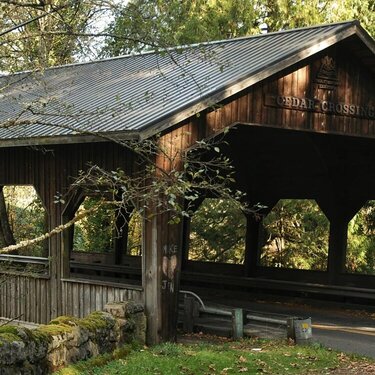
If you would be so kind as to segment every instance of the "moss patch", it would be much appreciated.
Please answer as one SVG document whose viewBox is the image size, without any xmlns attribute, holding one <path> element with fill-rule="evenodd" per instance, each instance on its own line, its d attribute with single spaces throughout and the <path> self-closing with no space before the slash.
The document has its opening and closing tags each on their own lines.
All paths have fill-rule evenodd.
<svg viewBox="0 0 375 375">
<path fill-rule="evenodd" d="M 5 343 L 18 342 L 22 342 L 26 345 L 33 343 L 37 345 L 43 345 L 41 344 L 47 345 L 52 339 L 51 335 L 43 332 L 38 329 L 34 330 L 31 330 L 27 328 L 19 326 L 6 325 L 1 327 L 0 328 L 0 346 L 7 344 Z"/>
<path fill-rule="evenodd" d="M 11 337 L 15 337 L 18 339 L 11 341 L 22 341 L 27 342 L 34 341 L 33 333 L 30 329 L 23 327 L 19 326 L 5 325 L 1 327 L 0 328 L 0 336 L 4 338 L 6 337 L 10 338 Z"/>
<path fill-rule="evenodd" d="M 80 319 L 78 323 L 79 326 L 86 329 L 90 331 L 94 331 L 98 329 L 111 329 L 115 324 L 115 319 L 105 313 L 97 311 L 92 313 L 85 318 L 84 319 Z"/>
<path fill-rule="evenodd" d="M 43 325 L 38 328 L 38 331 L 42 334 L 51 336 L 55 336 L 62 335 L 73 332 L 73 327 L 69 325 L 63 324 L 53 324 L 49 325 Z"/>
<path fill-rule="evenodd" d="M 34 342 L 38 344 L 43 344 L 41 343 L 47 344 L 51 342 L 52 340 L 52 338 L 50 334 L 46 332 L 44 332 L 39 328 L 37 329 L 32 331 L 32 334 Z"/>
<path fill-rule="evenodd" d="M 72 333 L 75 326 L 93 332 L 99 329 L 110 329 L 114 327 L 115 323 L 115 319 L 103 312 L 94 312 L 85 318 L 81 319 L 68 316 L 62 316 L 53 320 L 47 325 L 41 325 L 38 329 L 32 330 L 22 327 L 7 325 L 0 327 L 0 337 L 3 343 L 6 342 L 19 341 L 23 342 L 48 343 L 52 341 L 52 336 L 57 336 Z"/>
<path fill-rule="evenodd" d="M 98 329 L 108 329 L 112 328 L 115 324 L 115 319 L 105 313 L 97 311 L 92 313 L 85 318 L 81 319 L 73 317 L 67 316 L 62 316 L 55 319 L 50 322 L 48 326 L 72 327 L 77 326 L 81 328 L 85 329 L 89 331 L 94 331 Z"/>
<path fill-rule="evenodd" d="M 21 342 L 23 341 L 20 337 L 14 334 L 10 333 L 0 333 L 0 347 L 4 345 L 6 343 L 16 342 L 15 341 Z"/>
<path fill-rule="evenodd" d="M 19 330 L 17 326 L 7 325 L 5 325 L 0 327 L 0 334 L 6 333 L 10 333 L 18 336 L 18 332 Z"/>
<path fill-rule="evenodd" d="M 0 370 L 9 364 L 15 366 L 24 361 L 29 363 L 33 366 L 41 366 L 52 370 L 72 361 L 76 361 L 80 358 L 86 358 L 96 353 L 107 352 L 117 346 L 116 341 L 122 338 L 125 333 L 123 322 L 119 323 L 112 315 L 106 312 L 95 312 L 82 319 L 66 316 L 61 316 L 52 320 L 49 324 L 40 326 L 34 330 L 18 326 L 7 325 L 0 328 L 0 348 L 4 349 L 0 352 Z M 113 354 L 106 354 L 92 359 L 93 366 L 100 366 L 118 358 L 122 358 L 131 352 L 131 347 L 116 350 Z M 7 353 L 12 353 L 10 358 Z M 133 322 L 128 323 L 133 326 Z"/>
</svg>

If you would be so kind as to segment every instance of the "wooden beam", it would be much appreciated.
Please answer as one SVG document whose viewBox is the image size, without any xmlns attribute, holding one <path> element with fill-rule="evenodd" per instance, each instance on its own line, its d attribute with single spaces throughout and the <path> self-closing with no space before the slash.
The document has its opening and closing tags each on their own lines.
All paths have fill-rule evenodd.
<svg viewBox="0 0 375 375">
<path fill-rule="evenodd" d="M 145 304 L 145 309 L 147 317 L 147 344 L 153 344 L 165 341 L 176 341 L 176 332 L 179 288 L 181 268 L 182 242 L 182 226 L 181 222 L 176 224 L 169 223 L 171 216 L 168 212 L 156 215 L 145 223 L 145 239 L 143 257 L 143 280 Z"/>
<path fill-rule="evenodd" d="M 245 276 L 250 277 L 255 275 L 256 269 L 259 263 L 260 252 L 259 245 L 259 233 L 260 229 L 261 219 L 253 214 L 247 214 L 246 217 L 247 221 L 246 232 L 245 257 L 244 261 L 245 271 Z"/>
<path fill-rule="evenodd" d="M 346 255 L 347 243 L 347 231 L 348 223 L 346 220 L 336 216 L 331 218 L 330 223 L 329 245 L 328 258 L 327 270 L 329 274 L 329 283 L 334 284 L 338 281 L 340 273 L 341 275 L 345 270 Z"/>
<path fill-rule="evenodd" d="M 332 195 L 329 197 L 321 198 L 317 200 L 320 207 L 329 220 L 330 224 L 328 259 L 327 270 L 329 274 L 329 282 L 332 284 L 340 284 L 340 277 L 345 271 L 347 244 L 347 239 L 348 223 L 355 214 L 365 203 L 366 199 L 348 197 L 333 197 Z"/>
<path fill-rule="evenodd" d="M 147 335 L 146 339 L 148 344 L 153 344 L 165 341 L 175 341 L 177 329 L 178 303 L 182 256 L 182 244 L 183 220 L 176 222 L 176 214 L 168 204 L 169 195 L 160 195 L 160 202 L 149 204 L 149 218 L 144 225 L 143 268 L 143 278 L 145 310 L 147 318 Z M 194 128 L 187 124 L 161 137 L 159 141 L 162 151 L 156 157 L 157 172 L 153 178 L 163 178 L 171 172 L 173 174 L 182 167 L 182 151 L 187 149 L 194 141 Z M 183 200 L 183 196 L 177 199 Z"/>
<path fill-rule="evenodd" d="M 181 265 L 182 269 L 185 269 L 187 265 L 189 258 L 190 236 L 191 218 L 184 217 L 183 219 L 183 223 L 182 244 L 182 256 Z"/>
</svg>

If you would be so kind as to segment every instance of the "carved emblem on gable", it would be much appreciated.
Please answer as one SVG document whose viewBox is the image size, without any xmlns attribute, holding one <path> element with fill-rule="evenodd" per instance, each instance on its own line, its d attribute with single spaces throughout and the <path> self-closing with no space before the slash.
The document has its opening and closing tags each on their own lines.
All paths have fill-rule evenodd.
<svg viewBox="0 0 375 375">
<path fill-rule="evenodd" d="M 338 85 L 338 80 L 336 68 L 336 64 L 333 58 L 328 56 L 324 56 L 326 57 L 322 58 L 321 65 L 316 77 L 315 82 L 318 86 L 318 88 L 331 90 L 335 89 Z"/>
</svg>

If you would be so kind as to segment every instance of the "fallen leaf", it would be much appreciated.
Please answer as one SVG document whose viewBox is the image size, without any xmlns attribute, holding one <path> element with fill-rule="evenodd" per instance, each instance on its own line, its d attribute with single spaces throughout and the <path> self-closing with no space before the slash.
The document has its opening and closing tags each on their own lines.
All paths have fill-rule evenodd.
<svg viewBox="0 0 375 375">
<path fill-rule="evenodd" d="M 230 370 L 234 369 L 229 367 L 227 368 L 223 368 L 223 369 L 220 373 L 220 375 L 227 375 L 229 370 Z"/>
</svg>

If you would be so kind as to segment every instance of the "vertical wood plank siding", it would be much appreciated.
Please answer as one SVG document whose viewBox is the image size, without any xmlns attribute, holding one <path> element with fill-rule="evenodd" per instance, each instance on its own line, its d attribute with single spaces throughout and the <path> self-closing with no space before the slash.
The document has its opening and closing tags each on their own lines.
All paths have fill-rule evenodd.
<svg viewBox="0 0 375 375">
<path fill-rule="evenodd" d="M 2 275 L 0 283 L 0 317 L 13 318 L 20 320 L 44 324 L 49 322 L 53 317 L 50 304 L 51 296 L 54 292 L 50 287 L 51 283 L 49 279 L 31 277 L 19 275 Z M 107 302 L 115 300 L 127 300 L 131 299 L 138 302 L 142 302 L 143 298 L 142 288 L 124 287 L 120 286 L 94 285 L 85 282 L 71 281 L 62 281 L 62 315 L 72 315 L 80 317 L 84 317 L 93 311 L 102 310 Z"/>
<path fill-rule="evenodd" d="M 51 293 L 50 280 L 42 278 L 37 278 L 19 275 L 8 275 L 2 274 L 0 281 L 0 317 L 13 318 L 20 320 L 39 323 L 47 323 L 51 318 L 50 293 Z"/>
<path fill-rule="evenodd" d="M 64 194 L 80 170 L 87 170 L 89 162 L 110 170 L 120 168 L 131 173 L 133 162 L 132 155 L 119 145 L 104 143 L 90 144 L 62 145 L 36 148 L 21 147 L 0 149 L 0 185 L 34 185 L 47 211 L 49 230 L 61 224 L 64 205 L 54 203 L 56 192 Z M 50 275 L 48 279 L 14 275 L 0 275 L 0 316 L 10 318 L 21 317 L 18 319 L 40 323 L 45 323 L 56 316 L 69 312 L 78 316 L 82 316 L 96 309 L 101 309 L 109 298 L 114 298 L 116 294 L 121 297 L 141 299 L 142 292 L 119 287 L 102 287 L 102 291 L 106 295 L 101 298 L 99 294 L 101 287 L 84 285 L 77 283 L 71 285 L 61 282 L 62 259 L 61 236 L 57 235 L 49 239 L 50 259 Z"/>
<path fill-rule="evenodd" d="M 359 64 L 355 57 L 348 57 L 340 50 L 332 48 L 309 60 L 301 63 L 265 81 L 251 87 L 224 102 L 216 108 L 210 108 L 205 112 L 206 128 L 206 136 L 211 135 L 222 129 L 235 123 L 246 123 L 291 129 L 370 137 L 375 137 L 375 120 L 366 118 L 353 117 L 341 115 L 281 108 L 267 105 L 266 96 L 291 96 L 299 98 L 310 98 L 331 101 L 335 103 L 360 105 L 364 107 L 369 106 L 374 107 L 374 76 L 369 70 Z M 327 55 L 335 59 L 338 82 L 338 86 L 333 90 L 322 89 L 317 87 L 315 80 L 321 65 L 322 58 Z"/>
<path fill-rule="evenodd" d="M 88 282 L 74 281 L 70 280 L 68 281 L 62 281 L 62 291 L 64 303 L 62 310 L 62 315 L 73 315 L 79 317 L 83 317 L 96 310 L 102 310 L 107 302 L 118 300 L 133 300 L 137 302 L 143 302 L 143 295 L 142 288 L 136 288 L 131 286 L 127 287 L 118 286 L 100 285 L 92 284 Z"/>
</svg>

